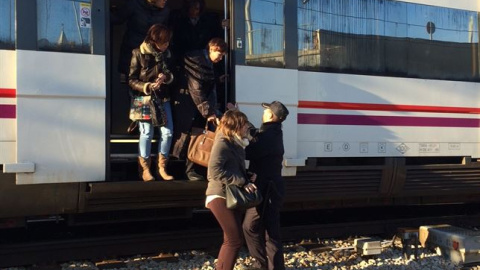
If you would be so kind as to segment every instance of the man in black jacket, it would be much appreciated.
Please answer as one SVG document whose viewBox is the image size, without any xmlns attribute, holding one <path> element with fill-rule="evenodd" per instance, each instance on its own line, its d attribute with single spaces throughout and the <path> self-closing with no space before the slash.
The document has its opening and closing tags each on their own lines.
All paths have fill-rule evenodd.
<svg viewBox="0 0 480 270">
<path fill-rule="evenodd" d="M 247 209 L 243 225 L 244 236 L 251 256 L 257 260 L 261 269 L 277 270 L 281 270 L 285 269 L 284 264 L 283 249 L 280 232 L 280 210 L 283 203 L 284 193 L 284 181 L 281 175 L 283 157 L 284 151 L 282 125 L 288 114 L 288 110 L 280 101 L 275 101 L 269 104 L 263 103 L 264 110 L 261 127 L 245 150 L 246 150 L 246 159 L 250 160 L 249 171 L 257 174 L 255 184 L 262 194 L 264 198 L 263 202 L 260 206 Z"/>
<path fill-rule="evenodd" d="M 182 136 L 189 133 L 192 127 L 204 128 L 207 121 L 217 123 L 219 114 L 217 107 L 217 98 L 216 87 L 217 77 L 215 73 L 213 64 L 220 62 L 227 51 L 227 45 L 223 39 L 218 38 L 214 38 L 209 41 L 206 49 L 189 52 L 184 56 L 184 74 L 179 90 L 175 93 L 174 114 L 174 140 L 175 144 L 173 150 L 177 157 L 181 158 L 179 153 L 183 151 L 177 148 L 184 148 L 180 140 Z M 204 176 L 198 173 L 199 165 L 194 165 L 190 160 L 186 159 L 186 175 L 188 179 L 193 181 L 204 180 Z"/>
</svg>

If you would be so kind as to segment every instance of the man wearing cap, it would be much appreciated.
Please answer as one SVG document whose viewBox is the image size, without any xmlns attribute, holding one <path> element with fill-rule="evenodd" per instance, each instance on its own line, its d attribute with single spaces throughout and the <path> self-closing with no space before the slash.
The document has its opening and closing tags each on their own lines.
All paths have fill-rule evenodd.
<svg viewBox="0 0 480 270">
<path fill-rule="evenodd" d="M 289 112 L 287 108 L 280 101 L 274 101 L 271 103 L 261 103 L 264 108 L 261 127 L 253 137 L 249 145 L 246 149 L 246 159 L 250 161 L 249 170 L 257 175 L 255 184 L 262 194 L 264 199 L 262 204 L 256 207 L 247 209 L 243 225 L 244 236 L 251 256 L 255 258 L 260 269 L 279 270 L 285 269 L 284 264 L 283 249 L 280 232 L 280 210 L 283 203 L 284 193 L 284 182 L 281 174 L 284 150 L 283 140 L 282 123 L 286 118 Z"/>
</svg>

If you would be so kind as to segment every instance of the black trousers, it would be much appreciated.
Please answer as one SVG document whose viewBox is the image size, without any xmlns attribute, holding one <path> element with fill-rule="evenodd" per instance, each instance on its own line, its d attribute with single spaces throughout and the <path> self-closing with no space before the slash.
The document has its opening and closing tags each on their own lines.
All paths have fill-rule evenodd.
<svg viewBox="0 0 480 270">
<path fill-rule="evenodd" d="M 204 167 L 200 165 L 194 163 L 187 158 L 186 157 L 185 168 L 185 172 L 186 174 L 193 171 L 194 172 L 202 176 L 206 179 L 207 179 L 207 167 Z"/>
<path fill-rule="evenodd" d="M 285 268 L 284 264 L 283 247 L 281 239 L 280 224 L 280 208 L 281 202 L 275 202 L 275 200 L 269 199 L 263 202 L 268 204 L 263 212 L 263 204 L 257 207 L 247 209 L 245 215 L 242 227 L 247 246 L 250 254 L 253 257 L 259 262 L 262 269 L 277 270 L 284 270 Z"/>
</svg>

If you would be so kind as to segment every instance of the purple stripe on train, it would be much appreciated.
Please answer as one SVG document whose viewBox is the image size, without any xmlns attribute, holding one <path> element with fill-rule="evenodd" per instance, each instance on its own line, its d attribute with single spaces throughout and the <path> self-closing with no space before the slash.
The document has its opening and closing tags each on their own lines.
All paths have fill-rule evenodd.
<svg viewBox="0 0 480 270">
<path fill-rule="evenodd" d="M 12 118 L 12 119 L 16 118 L 16 105 L 8 105 L 0 104 L 0 119 L 8 118 Z"/>
</svg>

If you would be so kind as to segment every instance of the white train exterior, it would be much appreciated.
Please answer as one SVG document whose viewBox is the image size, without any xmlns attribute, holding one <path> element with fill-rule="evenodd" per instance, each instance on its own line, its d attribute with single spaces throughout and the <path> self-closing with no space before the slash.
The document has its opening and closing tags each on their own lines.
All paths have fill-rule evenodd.
<svg viewBox="0 0 480 270">
<path fill-rule="evenodd" d="M 26 50 L 21 48 L 14 50 L 1 50 L 1 67 L 0 122 L 0 162 L 3 166 L 4 173 L 16 173 L 16 184 L 31 184 L 99 181 L 105 181 L 106 111 L 106 70 L 105 55 L 54 52 L 50 51 Z M 61 15 L 39 14 L 39 24 Z M 91 4 L 81 2 L 77 3 L 79 15 L 82 8 L 91 11 Z M 14 1 L 2 1 L 2 5 L 13 8 Z M 17 28 L 17 34 L 28 34 L 20 33 L 23 28 Z M 38 6 L 40 11 L 40 3 L 49 1 L 38 1 Z M 91 34 L 89 28 L 85 28 L 87 34 Z M 81 39 L 92 39 L 87 36 Z M 61 32 L 56 33 L 57 38 Z M 74 37 L 70 37 L 72 43 Z"/>
</svg>

